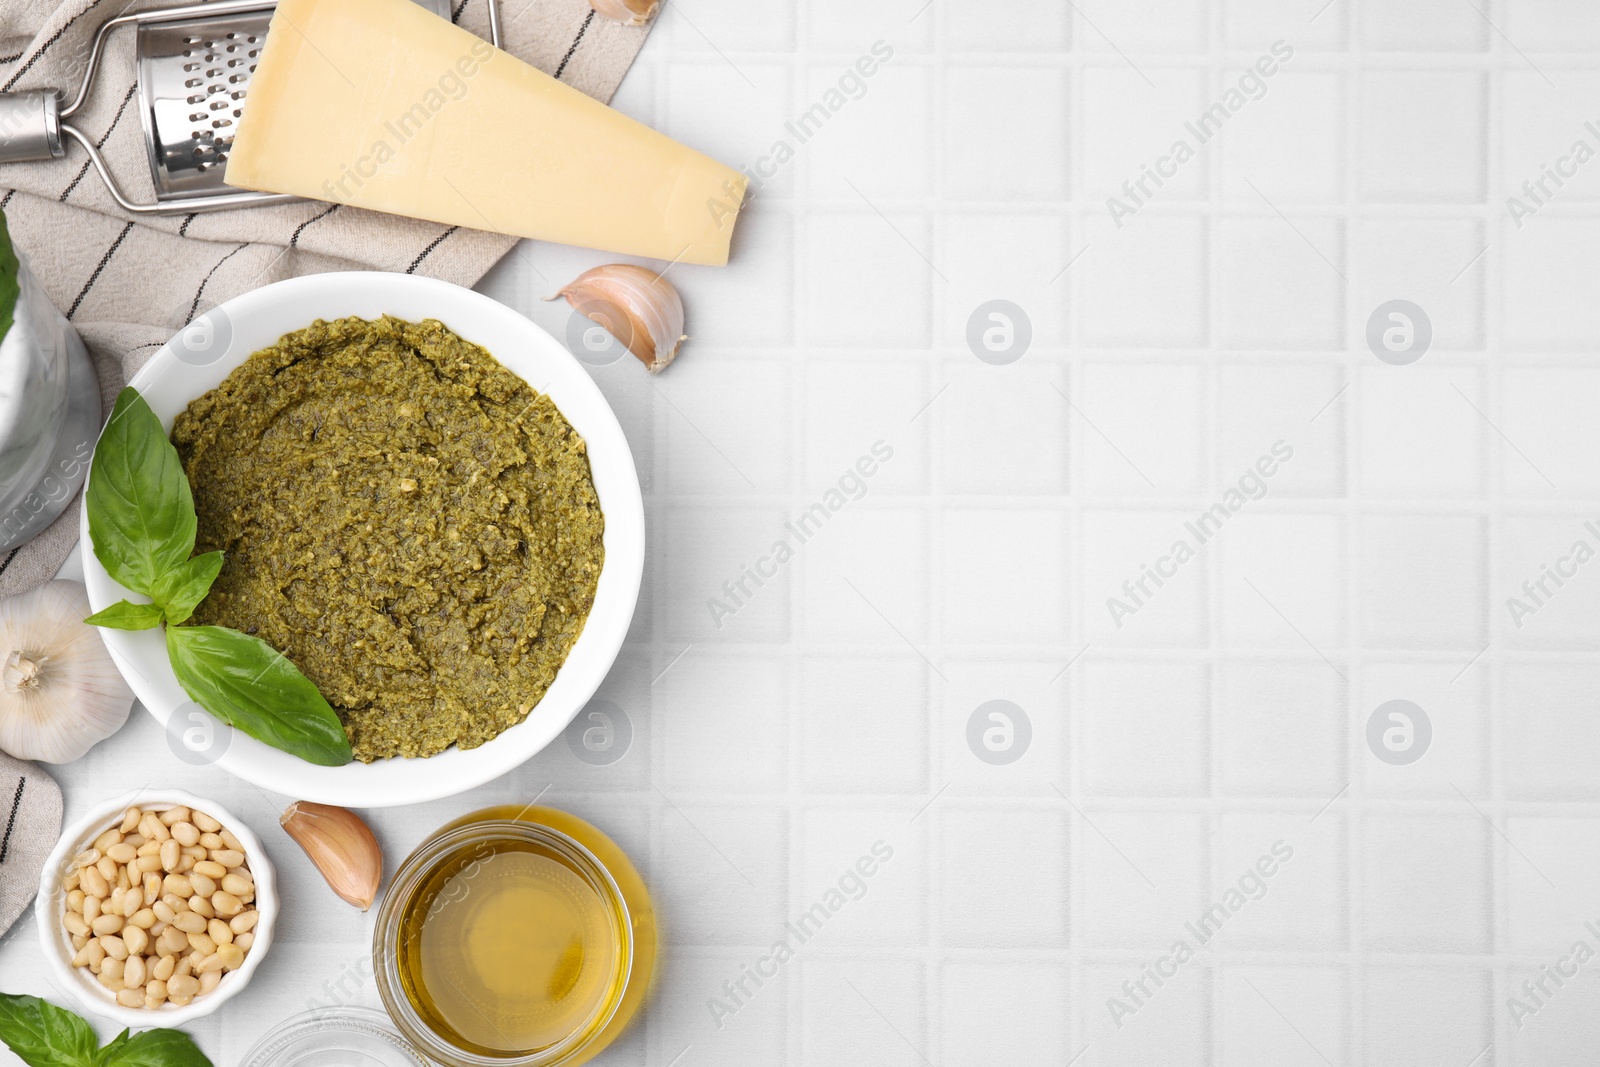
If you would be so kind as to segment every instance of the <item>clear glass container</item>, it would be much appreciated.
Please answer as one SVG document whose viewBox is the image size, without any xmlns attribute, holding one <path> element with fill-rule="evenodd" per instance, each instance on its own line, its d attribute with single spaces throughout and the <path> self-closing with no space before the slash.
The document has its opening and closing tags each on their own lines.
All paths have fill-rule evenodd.
<svg viewBox="0 0 1600 1067">
<path fill-rule="evenodd" d="M 544 807 L 510 805 L 481 810 L 448 824 L 426 840 L 401 864 L 378 912 L 373 941 L 374 972 L 380 996 L 399 1032 L 427 1058 L 449 1067 L 569 1067 L 586 1062 L 614 1041 L 642 1006 L 655 968 L 657 942 L 654 912 L 642 879 L 621 849 L 597 828 L 571 814 Z"/>
<path fill-rule="evenodd" d="M 432 1067 L 402 1035 L 384 1013 L 370 1008 L 350 1007 L 330 1007 L 306 1012 L 289 1019 L 264 1035 L 241 1060 L 241 1067 Z"/>
</svg>

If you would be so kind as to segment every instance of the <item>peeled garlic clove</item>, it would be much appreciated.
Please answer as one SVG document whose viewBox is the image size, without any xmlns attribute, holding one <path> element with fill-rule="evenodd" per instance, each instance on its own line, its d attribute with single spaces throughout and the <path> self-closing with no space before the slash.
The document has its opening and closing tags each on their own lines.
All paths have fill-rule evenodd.
<svg viewBox="0 0 1600 1067">
<path fill-rule="evenodd" d="M 659 0 L 591 0 L 591 5 L 595 11 L 602 16 L 630 26 L 643 26 L 651 20 L 659 8 Z"/>
<path fill-rule="evenodd" d="M 110 657 L 96 628 L 82 622 L 92 611 L 83 584 L 58 579 L 0 602 L 0 750 L 20 759 L 66 764 L 81 757 L 96 743 L 116 732 L 126 721 L 134 696 Z"/>
<path fill-rule="evenodd" d="M 382 879 L 383 860 L 380 846 L 368 825 L 357 815 L 345 808 L 298 800 L 286 809 L 280 818 L 280 825 L 301 847 L 340 898 L 364 911 L 373 903 Z"/>
<path fill-rule="evenodd" d="M 559 292 L 575 310 L 597 323 L 629 349 L 653 373 L 658 373 L 674 359 L 686 336 L 683 332 L 685 317 L 682 301 L 676 289 L 657 272 L 630 264 L 610 264 L 586 271 Z"/>
</svg>

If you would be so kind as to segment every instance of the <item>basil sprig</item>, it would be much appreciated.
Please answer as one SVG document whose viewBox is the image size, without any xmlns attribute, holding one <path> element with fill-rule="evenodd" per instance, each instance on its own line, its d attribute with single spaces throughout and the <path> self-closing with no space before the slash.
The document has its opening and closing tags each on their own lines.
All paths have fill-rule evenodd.
<svg viewBox="0 0 1600 1067">
<path fill-rule="evenodd" d="M 12 244 L 4 214 L 0 212 L 0 340 L 8 333 L 14 322 L 16 306 L 20 298 L 20 265 Z"/>
<path fill-rule="evenodd" d="M 126 1028 L 102 1049 L 92 1028 L 80 1015 L 33 996 L 0 993 L 0 1039 L 29 1067 L 213 1067 L 210 1061 L 187 1034 L 167 1027 L 132 1034 Z"/>
<path fill-rule="evenodd" d="M 339 766 L 351 761 L 352 749 L 336 714 L 314 685 L 281 653 L 255 637 L 217 626 L 183 626 L 211 588 L 223 563 L 223 553 L 215 551 L 192 557 L 198 525 L 190 487 L 178 456 L 156 415 L 135 389 L 123 389 L 94 453 L 86 499 L 93 552 L 109 574 L 125 587 L 152 598 L 153 604 L 136 604 L 124 599 L 85 620 L 93 625 L 128 630 L 152 629 L 165 623 L 168 653 L 175 674 L 188 696 L 226 723 L 265 743 L 322 766 Z"/>
</svg>

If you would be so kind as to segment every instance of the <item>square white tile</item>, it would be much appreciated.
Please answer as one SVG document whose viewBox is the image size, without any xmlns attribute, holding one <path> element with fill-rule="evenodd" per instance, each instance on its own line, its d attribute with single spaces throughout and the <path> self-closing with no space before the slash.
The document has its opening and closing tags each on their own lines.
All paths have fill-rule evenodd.
<svg viewBox="0 0 1600 1067">
<path fill-rule="evenodd" d="M 1207 327 L 1207 224 L 1197 219 L 1142 216 L 1119 231 L 1097 216 L 1091 218 L 1086 240 L 1090 246 L 1072 270 L 1080 288 L 1084 339 L 1093 344 L 1114 347 L 1190 346 L 1204 343 Z"/>
<path fill-rule="evenodd" d="M 1211 695 L 1210 672 L 1204 665 L 1186 662 L 1106 661 L 1090 656 L 1081 663 L 1081 709 L 1078 714 L 1082 749 L 1078 762 L 1084 790 L 1097 796 L 1203 796 L 1209 792 Z"/>
<path fill-rule="evenodd" d="M 1364 518 L 1357 529 L 1362 549 L 1356 565 L 1361 569 L 1360 633 L 1367 647 L 1452 649 L 1472 655 L 1486 644 L 1487 623 L 1484 600 L 1485 530 L 1481 519 L 1471 516 L 1418 517 L 1394 515 L 1375 515 Z"/>
<path fill-rule="evenodd" d="M 948 640 L 983 644 L 1046 643 L 1057 647 L 1064 646 L 1069 629 L 1068 579 L 1061 555 L 1050 547 L 1067 544 L 1066 514 L 1054 507 L 1023 509 L 946 509 L 940 524 L 938 558 L 942 561 L 937 591 L 941 604 L 962 605 L 960 612 L 944 612 L 941 633 Z"/>
<path fill-rule="evenodd" d="M 1058 964 L 1042 963 L 995 964 L 952 962 L 944 964 L 939 974 L 941 1040 L 939 1062 L 958 1063 L 1002 1062 L 1020 1067 L 1046 1067 L 1060 1062 L 1061 1050 L 1071 1048 L 1064 1006 L 1071 1001 L 1066 969 Z"/>
<path fill-rule="evenodd" d="M 1194 514 L 1157 510 L 1095 510 L 1082 513 L 1080 538 L 1083 567 L 1083 590 L 1080 602 L 1082 632 L 1085 639 L 1104 646 L 1185 647 L 1202 645 L 1208 632 L 1205 610 L 1207 590 L 1205 546 L 1186 528 Z"/>
<path fill-rule="evenodd" d="M 1057 906 L 1068 885 L 1069 815 L 1064 811 L 1006 811 L 1002 820 L 995 817 L 1004 809 L 945 801 L 934 814 L 941 853 L 947 860 L 937 889 L 939 933 L 943 944 L 971 948 L 1065 948 L 1068 936 L 1067 912 Z"/>
<path fill-rule="evenodd" d="M 1345 530 L 1342 516 L 1327 514 L 1272 514 L 1245 510 L 1236 514 L 1214 535 L 1221 561 L 1219 584 L 1220 641 L 1226 647 L 1307 650 L 1331 661 L 1328 670 L 1336 676 L 1342 669 L 1328 651 L 1342 644 L 1346 620 L 1343 570 Z M 1259 478 L 1249 482 L 1250 489 L 1269 483 Z"/>
<path fill-rule="evenodd" d="M 1055 65 L 1011 65 L 1001 68 L 952 61 L 944 71 L 942 128 L 946 147 L 941 162 L 943 195 L 956 201 L 992 201 L 1003 198 L 1010 201 L 1058 201 L 1068 197 L 1067 131 L 1068 83 L 1065 70 Z"/>
<path fill-rule="evenodd" d="M 1227 659 L 1220 664 L 1215 673 L 1216 759 L 1218 790 L 1231 795 L 1332 797 L 1347 781 L 1344 711 L 1347 685 L 1314 656 L 1294 660 Z"/>
<path fill-rule="evenodd" d="M 808 793 L 924 793 L 928 782 L 928 722 L 926 713 L 929 671 L 913 654 L 886 656 L 808 656 L 800 667 L 802 784 Z"/>
<path fill-rule="evenodd" d="M 1363 948 L 1373 952 L 1394 953 L 1417 952 L 1472 955 L 1489 951 L 1493 943 L 1489 897 L 1485 891 L 1491 876 L 1491 838 L 1496 836 L 1484 819 L 1464 802 L 1460 816 L 1368 814 L 1359 830 L 1363 846 L 1360 873 Z"/>
<path fill-rule="evenodd" d="M 1289 223 L 1275 215 L 1261 218 L 1224 220 L 1218 227 L 1221 272 L 1218 284 L 1220 289 L 1219 338 L 1229 348 L 1262 349 L 1338 349 L 1343 343 L 1345 272 L 1344 227 L 1334 221 L 1303 218 Z"/>
<path fill-rule="evenodd" d="M 1434 71 L 1426 72 L 1367 71 L 1361 76 L 1361 115 L 1360 188 L 1368 198 L 1377 201 L 1477 202 L 1485 196 L 1487 85 L 1483 75 L 1473 72 Z"/>
<path fill-rule="evenodd" d="M 1205 456 L 1195 443 L 1203 439 L 1202 419 L 1206 393 L 1206 372 L 1195 365 L 1119 361 L 1084 363 L 1075 395 L 1067 393 L 1071 401 L 1064 424 L 1073 426 L 1082 449 L 1081 468 L 1085 490 L 1096 495 L 1141 496 L 1191 492 L 1201 488 Z"/>
</svg>

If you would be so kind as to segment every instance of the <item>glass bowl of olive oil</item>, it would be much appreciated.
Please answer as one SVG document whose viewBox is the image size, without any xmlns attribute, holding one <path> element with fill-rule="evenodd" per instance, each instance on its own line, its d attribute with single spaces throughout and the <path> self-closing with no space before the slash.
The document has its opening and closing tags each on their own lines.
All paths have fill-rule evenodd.
<svg viewBox="0 0 1600 1067">
<path fill-rule="evenodd" d="M 379 911 L 374 934 L 374 970 L 381 998 L 399 1030 L 429 1058 L 448 1067 L 569 1067 L 588 1061 L 614 1040 L 641 1007 L 654 970 L 657 944 L 654 913 L 644 883 L 619 847 L 595 827 L 577 817 L 545 807 L 514 805 L 485 809 L 446 825 L 419 846 L 401 865 Z"/>
</svg>

